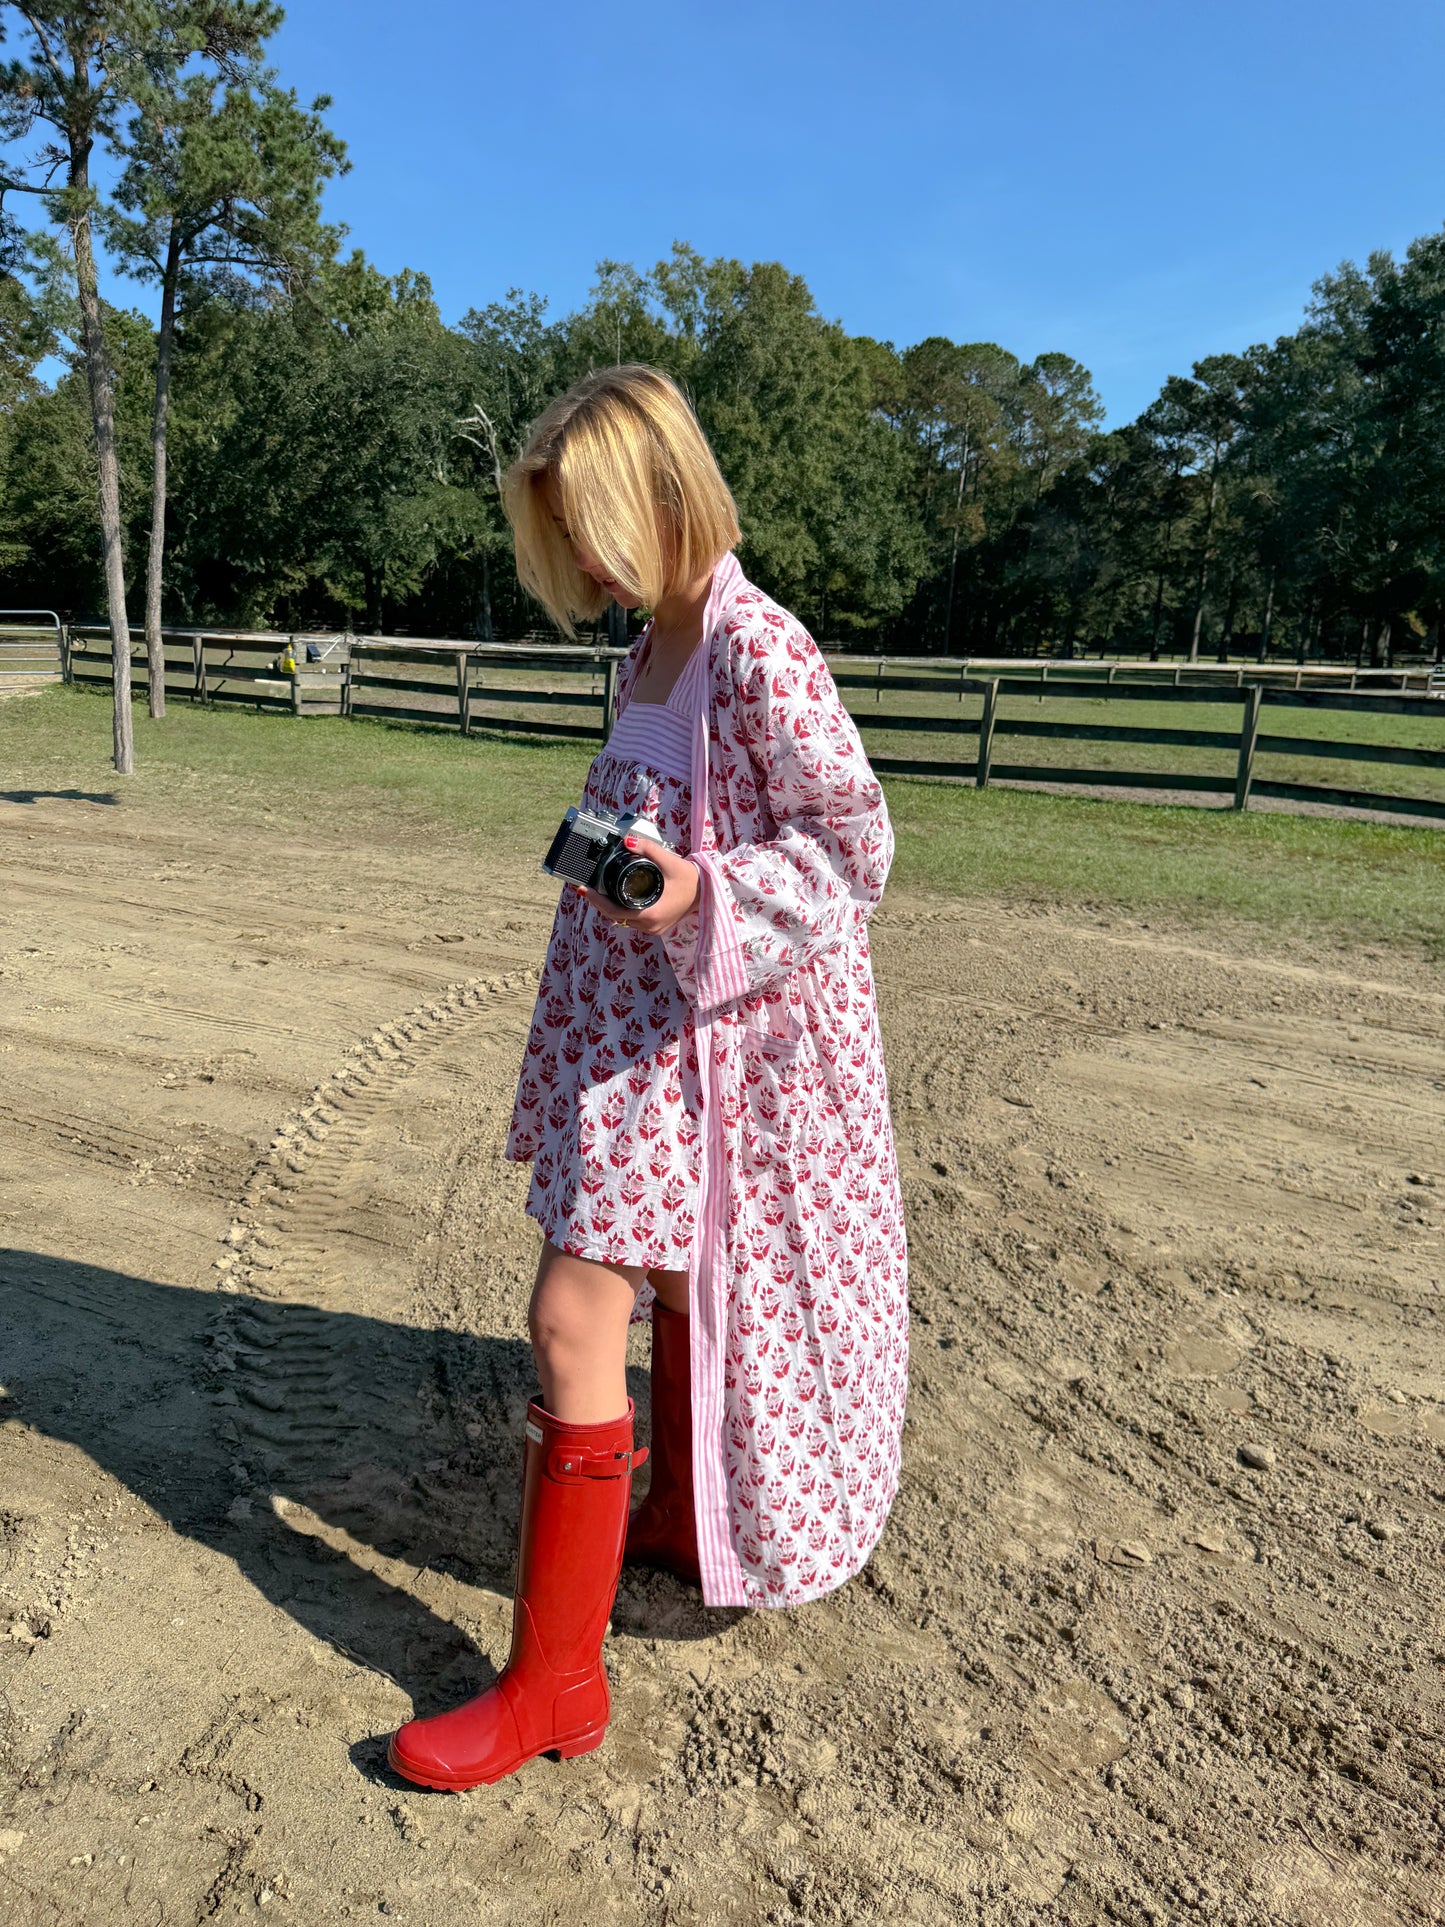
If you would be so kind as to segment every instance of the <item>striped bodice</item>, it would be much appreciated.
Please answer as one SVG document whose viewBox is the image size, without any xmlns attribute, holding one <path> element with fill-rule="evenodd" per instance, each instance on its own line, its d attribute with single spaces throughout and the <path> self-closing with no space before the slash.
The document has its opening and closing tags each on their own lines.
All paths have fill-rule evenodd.
<svg viewBox="0 0 1445 1927">
<path fill-rule="evenodd" d="M 688 715 L 668 704 L 651 704 L 632 701 L 623 709 L 613 727 L 603 752 L 640 765 L 662 776 L 684 783 L 691 781 L 692 721 Z"/>
</svg>

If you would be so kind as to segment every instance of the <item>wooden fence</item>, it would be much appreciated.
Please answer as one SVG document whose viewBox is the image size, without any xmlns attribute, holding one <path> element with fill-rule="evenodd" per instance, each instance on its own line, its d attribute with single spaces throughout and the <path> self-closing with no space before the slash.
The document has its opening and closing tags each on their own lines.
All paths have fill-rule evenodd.
<svg viewBox="0 0 1445 1927">
<path fill-rule="evenodd" d="M 1008 661 L 899 664 L 880 658 L 872 671 L 857 667 L 858 658 L 834 658 L 830 667 L 861 731 L 976 739 L 973 756 L 945 761 L 873 756 L 879 773 L 971 779 L 980 789 L 993 780 L 1225 794 L 1242 811 L 1253 795 L 1445 819 L 1445 800 L 1258 777 L 1254 764 L 1261 753 L 1445 770 L 1445 702 L 1399 692 L 1401 677 L 1412 673 L 1424 689 L 1423 672 L 1391 672 L 1282 668 L 1269 678 L 1241 666 L 1078 665 Z M 350 650 L 349 714 L 389 716 L 470 730 L 478 726 L 524 729 L 529 734 L 605 740 L 613 705 L 617 652 L 556 649 L 455 647 L 445 667 L 437 661 L 438 647 L 357 639 Z M 1233 751 L 1234 769 L 1229 777 L 1173 770 L 1115 769 L 1007 762 L 995 758 L 996 741 L 1011 737 Z M 1003 697 L 1233 705 L 1241 717 L 1230 729 L 1172 728 L 999 714 Z M 1273 706 L 1428 717 L 1441 725 L 1440 749 L 1261 732 L 1264 702 Z M 983 699 L 981 716 L 870 713 L 864 695 L 916 692 Z M 529 705 L 597 709 L 596 721 L 581 724 L 529 713 L 523 722 L 506 712 Z M 589 679 L 589 689 L 557 687 L 562 677 Z M 526 671 L 545 686 L 517 686 L 517 674 Z M 397 705 L 397 694 L 430 699 Z"/>
<path fill-rule="evenodd" d="M 1234 808 L 1244 810 L 1253 796 L 1445 819 L 1445 800 L 1262 778 L 1255 773 L 1256 757 L 1267 754 L 1445 770 L 1445 706 L 1428 698 L 1279 689 L 1248 682 L 1236 688 L 1140 686 L 1053 675 L 1040 692 L 1000 678 L 959 678 L 963 691 L 983 696 L 979 718 L 853 714 L 861 730 L 940 732 L 977 739 L 971 774 L 980 789 L 992 780 L 1205 793 L 1231 795 Z M 1174 769 L 1149 770 L 1003 762 L 994 755 L 1000 736 L 1102 743 L 1137 743 L 1169 749 L 1208 748 L 1233 752 L 1235 769 L 1229 776 Z M 999 715 L 1004 695 L 1041 694 L 1055 698 L 1232 705 L 1241 709 L 1240 722 L 1231 729 L 1208 730 Z M 1273 707 L 1424 717 L 1439 724 L 1442 748 L 1399 746 L 1343 739 L 1263 733 L 1259 723 L 1266 701 Z M 971 772 L 957 759 L 946 762 L 874 756 L 873 767 L 882 774 L 965 777 Z M 885 688 L 936 687 L 919 679 L 888 678 Z M 835 678 L 844 687 L 872 680 L 841 673 Z"/>
<path fill-rule="evenodd" d="M 963 753 L 942 759 L 874 755 L 879 773 L 964 779 L 984 788 L 994 780 L 1221 795 L 1243 810 L 1254 796 L 1445 820 L 1445 801 L 1365 788 L 1278 780 L 1256 773 L 1260 755 L 1445 772 L 1445 699 L 1427 667 L 1372 671 L 1321 665 L 1168 664 L 834 657 L 830 667 L 866 740 L 880 732 L 943 739 Z M 249 702 L 261 707 L 399 720 L 472 732 L 481 728 L 563 739 L 606 740 L 621 652 L 582 645 L 444 643 L 351 636 L 313 639 L 330 653 L 322 665 L 303 662 L 306 637 L 251 632 L 168 631 L 167 688 L 200 700 Z M 1260 727 L 1266 704 L 1272 710 L 1319 710 L 1428 719 L 1439 726 L 1439 747 L 1274 733 Z M 1038 712 L 1053 700 L 1230 706 L 1239 713 L 1208 729 L 1050 718 Z M 1016 738 L 1157 747 L 1165 752 L 1159 770 L 1003 761 L 996 752 L 1001 742 Z M 70 632 L 69 665 L 76 680 L 110 680 L 108 631 L 88 624 Z M 1201 748 L 1230 753 L 1232 774 L 1207 774 L 1170 766 L 1170 751 Z M 882 708 L 882 696 L 902 693 L 955 699 L 959 713 L 901 714 Z M 282 678 L 272 665 L 288 640 L 296 651 L 298 674 Z M 979 715 L 962 712 L 969 697 L 982 699 Z M 144 659 L 135 665 L 143 688 Z"/>
<path fill-rule="evenodd" d="M 534 644 L 472 645 L 412 644 L 357 637 L 351 643 L 344 713 L 457 727 L 465 736 L 478 727 L 523 729 L 528 735 L 605 741 L 614 702 L 616 674 L 622 651 Z M 557 710 L 574 712 L 571 719 L 557 716 Z"/>
<path fill-rule="evenodd" d="M 248 705 L 259 709 L 304 714 L 338 714 L 342 706 L 343 664 L 330 658 L 314 664 L 306 661 L 305 646 L 309 640 L 335 654 L 341 638 L 265 632 L 168 629 L 163 632 L 166 655 L 166 695 L 198 701 Z M 77 682 L 110 684 L 113 675 L 109 628 L 87 624 L 67 627 L 65 651 L 67 679 Z M 148 678 L 142 633 L 132 633 L 132 674 L 135 691 L 146 691 Z M 277 669 L 276 662 L 288 646 L 294 649 L 299 669 L 295 676 Z"/>
</svg>

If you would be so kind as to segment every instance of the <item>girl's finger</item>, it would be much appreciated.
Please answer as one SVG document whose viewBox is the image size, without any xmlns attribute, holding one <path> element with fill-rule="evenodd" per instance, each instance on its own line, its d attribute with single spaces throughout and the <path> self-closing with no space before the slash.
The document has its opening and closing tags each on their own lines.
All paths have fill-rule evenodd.
<svg viewBox="0 0 1445 1927">
<path fill-rule="evenodd" d="M 604 897 L 595 891 L 579 883 L 574 883 L 572 887 L 601 915 L 608 920 L 618 924 L 628 924 L 629 920 L 611 900 Z"/>
</svg>

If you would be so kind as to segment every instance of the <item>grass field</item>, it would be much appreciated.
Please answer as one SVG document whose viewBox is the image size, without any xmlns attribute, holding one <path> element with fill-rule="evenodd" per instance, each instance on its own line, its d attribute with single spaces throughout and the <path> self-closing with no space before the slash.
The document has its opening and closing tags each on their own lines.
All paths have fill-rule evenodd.
<svg viewBox="0 0 1445 1927">
<path fill-rule="evenodd" d="M 1438 830 L 1259 812 L 1244 814 L 892 779 L 887 786 L 897 837 L 895 885 L 957 895 L 1171 915 L 1192 923 L 1222 915 L 1276 931 L 1419 946 L 1438 956 L 1445 948 L 1445 835 Z M 407 824 L 434 849 L 489 834 L 516 849 L 540 849 L 581 786 L 591 752 L 585 745 L 546 745 L 479 735 L 469 740 L 409 725 L 293 718 L 178 703 L 160 724 L 137 715 L 137 776 L 121 781 L 109 769 L 110 704 L 103 695 L 59 687 L 0 710 L 1 797 L 54 790 L 186 809 L 212 819 L 290 826 L 343 824 L 358 843 L 385 821 L 389 835 Z M 1362 716 L 1349 721 L 1404 730 L 1399 718 Z M 1318 718 L 1302 710 L 1293 728 Z"/>
</svg>

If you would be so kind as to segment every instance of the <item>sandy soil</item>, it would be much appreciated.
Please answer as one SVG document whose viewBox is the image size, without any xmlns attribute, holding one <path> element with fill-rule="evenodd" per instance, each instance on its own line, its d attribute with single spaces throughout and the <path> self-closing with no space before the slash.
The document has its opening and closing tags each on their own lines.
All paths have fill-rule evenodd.
<svg viewBox="0 0 1445 1927">
<path fill-rule="evenodd" d="M 387 1776 L 379 1735 L 487 1680 L 506 1640 L 532 1236 L 500 1147 L 550 901 L 532 866 L 395 847 L 200 830 L 71 797 L 0 804 L 0 1378 L 0 1918 L 19 1927 L 243 1921 L 622 1922 L 674 1927 L 772 1922 L 1217 1923 L 1319 1927 L 1445 1920 L 1441 1590 L 1445 977 L 1395 955 L 1274 951 L 1126 922 L 893 897 L 877 921 L 877 952 L 913 1250 L 915 1353 L 904 1493 L 868 1572 L 829 1600 L 787 1615 L 711 1614 L 670 1578 L 624 1575 L 609 1647 L 616 1715 L 602 1751 L 465 1797 L 421 1794 Z"/>
</svg>

